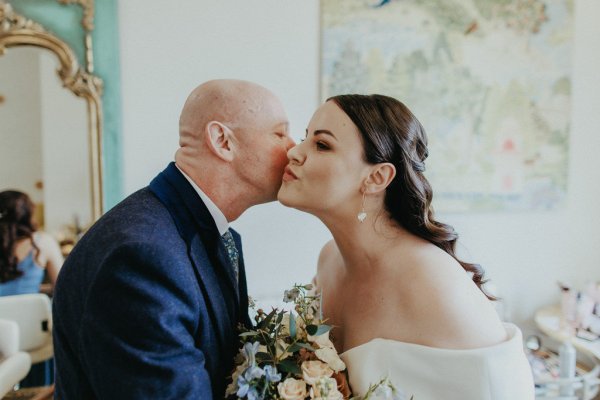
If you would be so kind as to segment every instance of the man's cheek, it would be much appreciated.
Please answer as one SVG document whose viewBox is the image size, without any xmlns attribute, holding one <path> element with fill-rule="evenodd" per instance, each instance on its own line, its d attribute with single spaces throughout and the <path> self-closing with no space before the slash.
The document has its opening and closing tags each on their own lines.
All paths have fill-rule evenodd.
<svg viewBox="0 0 600 400">
<path fill-rule="evenodd" d="M 277 147 L 272 150 L 271 155 L 271 159 L 274 160 L 274 164 L 280 169 L 283 170 L 288 163 L 289 161 L 287 157 L 287 152 L 285 148 Z"/>
</svg>

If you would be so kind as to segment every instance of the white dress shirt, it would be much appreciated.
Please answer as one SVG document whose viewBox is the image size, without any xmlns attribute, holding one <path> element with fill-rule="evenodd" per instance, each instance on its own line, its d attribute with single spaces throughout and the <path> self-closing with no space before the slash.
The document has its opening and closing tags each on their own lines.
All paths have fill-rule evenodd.
<svg viewBox="0 0 600 400">
<path fill-rule="evenodd" d="M 197 193 L 206 206 L 214 221 L 221 236 L 229 229 L 229 223 L 226 218 L 222 212 L 214 203 L 200 188 L 180 167 L 176 165 L 179 170 L 188 181 Z"/>
</svg>

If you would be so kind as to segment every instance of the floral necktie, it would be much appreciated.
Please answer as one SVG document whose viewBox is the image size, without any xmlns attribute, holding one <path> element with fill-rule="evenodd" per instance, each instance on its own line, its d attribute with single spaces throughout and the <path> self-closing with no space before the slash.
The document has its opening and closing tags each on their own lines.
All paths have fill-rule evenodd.
<svg viewBox="0 0 600 400">
<path fill-rule="evenodd" d="M 228 229 L 221 237 L 226 248 L 229 259 L 234 270 L 235 279 L 237 285 L 239 281 L 239 253 L 234 240 L 232 233 Z"/>
</svg>

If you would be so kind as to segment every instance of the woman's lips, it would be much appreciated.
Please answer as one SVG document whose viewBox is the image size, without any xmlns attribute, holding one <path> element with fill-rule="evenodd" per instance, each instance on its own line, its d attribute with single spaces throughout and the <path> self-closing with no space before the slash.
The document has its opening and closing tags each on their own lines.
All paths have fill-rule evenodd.
<svg viewBox="0 0 600 400">
<path fill-rule="evenodd" d="M 289 166 L 285 168 L 282 180 L 285 182 L 292 181 L 298 179 L 296 175 L 292 172 L 291 168 Z"/>
</svg>

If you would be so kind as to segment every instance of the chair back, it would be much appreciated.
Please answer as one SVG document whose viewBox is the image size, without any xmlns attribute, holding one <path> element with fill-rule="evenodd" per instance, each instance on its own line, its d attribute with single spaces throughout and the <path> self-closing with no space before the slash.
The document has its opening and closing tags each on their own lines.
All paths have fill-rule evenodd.
<svg viewBox="0 0 600 400">
<path fill-rule="evenodd" d="M 0 297 L 0 318 L 2 319 L 15 321 L 19 328 L 19 336 L 20 350 L 29 352 L 45 345 L 51 340 L 51 308 L 50 301 L 47 295 L 39 293 L 37 294 L 29 294 Z"/>
</svg>

